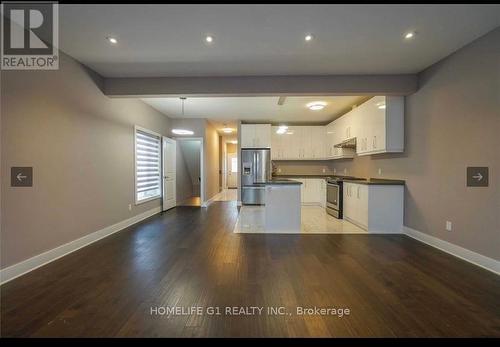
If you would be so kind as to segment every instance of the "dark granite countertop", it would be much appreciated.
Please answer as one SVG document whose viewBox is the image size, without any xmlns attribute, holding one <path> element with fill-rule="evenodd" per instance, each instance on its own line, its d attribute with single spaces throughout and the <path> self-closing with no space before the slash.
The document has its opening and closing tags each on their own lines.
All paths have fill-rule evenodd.
<svg viewBox="0 0 500 347">
<path fill-rule="evenodd" d="M 386 179 L 372 178 L 367 178 L 369 179 L 365 179 L 359 180 L 360 179 L 355 180 L 345 179 L 342 181 L 349 183 L 353 183 L 369 185 L 405 185 L 405 181 L 403 180 Z"/>
<path fill-rule="evenodd" d="M 302 183 L 297 181 L 281 178 L 274 178 L 264 183 L 267 185 L 301 185 Z"/>
<path fill-rule="evenodd" d="M 293 174 L 284 174 L 282 175 L 273 175 L 273 179 L 278 179 L 297 178 L 326 178 L 334 176 L 331 174 L 325 174 L 321 175 L 315 174 L 305 174 L 301 175 Z"/>
</svg>

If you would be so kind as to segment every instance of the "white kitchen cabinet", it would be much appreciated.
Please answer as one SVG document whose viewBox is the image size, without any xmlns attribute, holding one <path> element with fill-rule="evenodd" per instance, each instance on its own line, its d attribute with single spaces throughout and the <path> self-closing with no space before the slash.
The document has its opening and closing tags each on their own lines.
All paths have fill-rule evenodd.
<svg viewBox="0 0 500 347">
<path fill-rule="evenodd" d="M 327 181 L 324 179 L 320 179 L 320 195 L 321 207 L 326 208 L 326 203 L 327 197 L 326 199 L 327 191 Z"/>
<path fill-rule="evenodd" d="M 322 160 L 326 159 L 326 142 L 324 126 L 290 126 L 285 134 L 277 134 L 276 131 L 278 128 L 277 126 L 272 128 L 271 152 L 273 160 Z"/>
<path fill-rule="evenodd" d="M 271 159 L 274 160 L 281 160 L 285 159 L 284 154 L 286 136 L 283 134 L 277 134 L 276 131 L 280 128 L 276 126 L 272 126 L 274 127 L 271 127 Z"/>
<path fill-rule="evenodd" d="M 327 158 L 326 153 L 326 141 L 325 126 L 311 126 L 310 129 L 310 158 L 314 160 L 323 160 Z"/>
<path fill-rule="evenodd" d="M 356 137 L 357 128 L 355 127 L 355 123 L 354 110 L 345 114 L 336 120 L 335 121 L 335 132 L 337 133 L 336 140 L 336 144 L 349 140 Z"/>
<path fill-rule="evenodd" d="M 356 152 L 359 155 L 368 155 L 381 153 L 404 152 L 404 97 L 396 96 L 375 96 L 358 107 L 359 117 L 362 121 L 363 126 L 358 134 Z"/>
<path fill-rule="evenodd" d="M 241 124 L 241 148 L 271 148 L 271 124 Z"/>
<path fill-rule="evenodd" d="M 353 158 L 355 154 L 355 150 L 350 148 L 339 148 L 334 146 L 341 141 L 339 139 L 337 143 L 338 136 L 336 136 L 337 132 L 334 122 L 327 125 L 325 131 L 326 129 L 326 144 L 325 149 L 326 153 L 325 154 L 327 159 L 336 159 Z"/>
<path fill-rule="evenodd" d="M 343 191 L 343 218 L 372 233 L 401 233 L 403 225 L 404 185 L 370 185 L 344 182 Z"/>
<path fill-rule="evenodd" d="M 271 125 L 269 124 L 256 124 L 255 127 L 255 133 L 256 143 L 257 147 L 262 148 L 270 148 L 271 146 Z"/>
<path fill-rule="evenodd" d="M 321 206 L 326 207 L 326 184 L 324 179 L 318 178 L 298 178 L 292 180 L 302 182 L 301 189 L 301 205 L 317 205 Z"/>
<path fill-rule="evenodd" d="M 302 203 L 305 204 L 312 204 L 312 205 L 321 203 L 320 190 L 321 192 L 321 180 L 319 179 L 305 179 L 304 190 L 304 194 Z"/>
</svg>

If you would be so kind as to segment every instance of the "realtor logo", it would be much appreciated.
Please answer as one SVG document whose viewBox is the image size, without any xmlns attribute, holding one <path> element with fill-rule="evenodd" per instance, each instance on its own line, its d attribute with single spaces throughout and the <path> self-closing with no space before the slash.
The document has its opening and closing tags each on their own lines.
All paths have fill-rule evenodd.
<svg viewBox="0 0 500 347">
<path fill-rule="evenodd" d="M 3 2 L 1 5 L 2 22 L 1 26 L 2 30 L 1 41 L 1 69 L 6 70 L 56 70 L 59 68 L 58 43 L 58 4 L 54 2 Z"/>
</svg>

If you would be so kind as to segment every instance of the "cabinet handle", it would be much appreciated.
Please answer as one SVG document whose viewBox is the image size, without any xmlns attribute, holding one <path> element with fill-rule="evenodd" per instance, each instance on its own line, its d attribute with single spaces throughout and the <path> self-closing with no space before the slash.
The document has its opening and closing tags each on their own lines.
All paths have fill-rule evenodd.
<svg viewBox="0 0 500 347">
<path fill-rule="evenodd" d="M 359 200 L 360 197 L 360 193 L 359 195 L 360 191 L 360 187 L 358 185 L 357 190 L 357 197 Z"/>
<path fill-rule="evenodd" d="M 377 148 L 377 140 L 376 142 L 377 139 L 375 135 L 374 138 L 374 148 Z"/>
</svg>

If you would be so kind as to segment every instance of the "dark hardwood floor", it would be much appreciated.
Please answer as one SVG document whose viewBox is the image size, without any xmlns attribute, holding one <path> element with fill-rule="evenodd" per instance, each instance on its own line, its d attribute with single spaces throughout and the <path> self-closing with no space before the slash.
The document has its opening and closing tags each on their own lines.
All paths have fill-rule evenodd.
<svg viewBox="0 0 500 347">
<path fill-rule="evenodd" d="M 500 277 L 402 235 L 282 235 L 232 234 L 237 216 L 235 202 L 214 202 L 208 209 L 181 207 L 153 217 L 1 286 L 1 336 L 83 336 L 176 337 L 180 336 L 237 337 L 338 337 L 493 336 L 500 337 Z M 262 315 L 246 316 L 187 315 L 173 316 L 151 315 L 151 307 L 182 306 L 218 307 L 241 306 L 265 307 Z M 349 308 L 351 314 L 342 316 L 296 315 L 296 306 Z M 263 313 L 269 306 L 285 306 L 287 315 L 274 316 Z"/>
</svg>

